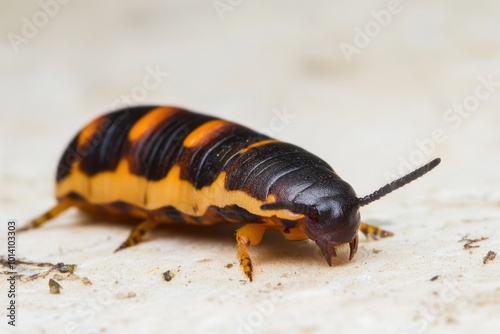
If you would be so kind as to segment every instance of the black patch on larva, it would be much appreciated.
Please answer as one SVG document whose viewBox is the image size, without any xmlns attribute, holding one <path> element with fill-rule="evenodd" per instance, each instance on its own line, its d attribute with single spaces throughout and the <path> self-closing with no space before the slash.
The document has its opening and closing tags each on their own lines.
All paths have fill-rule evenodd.
<svg viewBox="0 0 500 334">
<path fill-rule="evenodd" d="M 167 206 L 156 210 L 152 213 L 153 218 L 154 217 L 166 217 L 180 223 L 184 223 L 185 222 L 181 212 L 174 207 L 172 206 Z"/>
<path fill-rule="evenodd" d="M 65 195 L 65 197 L 70 199 L 77 200 L 84 200 L 84 198 L 79 194 L 75 192 L 69 192 L 69 193 Z"/>
<path fill-rule="evenodd" d="M 185 151 L 181 158 L 181 163 L 182 169 L 181 178 L 190 182 L 198 189 L 208 185 L 212 184 L 223 170 L 225 166 L 229 164 L 231 160 L 237 156 L 240 151 L 257 142 L 269 139 L 270 138 L 245 127 L 233 123 L 229 123 L 215 136 L 201 145 Z"/>
<path fill-rule="evenodd" d="M 243 222 L 261 222 L 261 217 L 252 213 L 245 209 L 237 205 L 230 205 L 222 208 L 213 206 L 209 207 L 209 210 L 214 210 L 217 214 L 226 219 L 230 219 L 239 220 Z"/>
<path fill-rule="evenodd" d="M 305 166 L 293 170 L 287 173 L 281 175 L 277 174 L 272 180 L 273 185 L 269 189 L 268 193 L 273 195 L 276 199 L 276 201 L 295 202 L 299 194 L 302 194 L 314 187 L 316 190 L 320 184 L 323 183 L 328 184 L 332 179 L 339 179 L 339 177 L 333 172 L 331 168 L 319 167 L 314 165 L 312 166 Z"/>
<path fill-rule="evenodd" d="M 280 219 L 281 223 L 282 223 L 286 230 L 297 227 L 298 222 L 299 222 L 298 220 L 294 220 Z"/>
<path fill-rule="evenodd" d="M 215 119 L 214 117 L 181 110 L 168 118 L 153 131 L 145 135 L 135 142 L 131 144 L 127 153 L 131 158 L 131 172 L 152 181 L 163 179 L 168 172 L 178 161 L 183 149 L 183 142 L 190 133 L 203 124 Z"/>
<path fill-rule="evenodd" d="M 90 177 L 102 171 L 111 171 L 115 170 L 126 149 L 128 141 L 128 134 L 130 130 L 140 118 L 150 111 L 157 107 L 151 106 L 143 106 L 141 107 L 134 107 L 122 109 L 105 115 L 100 128 L 96 132 L 94 136 L 100 136 L 99 141 L 90 140 L 92 143 L 92 149 L 88 150 L 85 155 L 81 157 L 80 169 Z"/>
<path fill-rule="evenodd" d="M 328 171 L 333 172 L 330 166 L 325 162 L 316 156 L 308 152 L 301 148 L 291 144 L 279 142 L 253 148 L 233 159 L 226 168 L 227 173 L 226 186 L 226 190 L 242 190 L 254 197 L 262 201 L 266 200 L 270 189 L 278 180 L 295 171 L 299 174 L 301 174 L 300 170 L 309 167 L 315 167 L 315 169 L 322 169 Z"/>
<path fill-rule="evenodd" d="M 78 139 L 79 133 L 71 140 L 70 144 L 66 148 L 61 157 L 58 164 L 56 174 L 56 181 L 59 182 L 66 177 L 71 173 L 73 163 L 78 157 L 78 160 L 80 156 L 77 151 L 78 145 Z"/>
<path fill-rule="evenodd" d="M 110 204 L 112 207 L 117 209 L 125 213 L 127 213 L 132 207 L 132 205 L 128 203 L 122 201 L 118 201 Z"/>
</svg>

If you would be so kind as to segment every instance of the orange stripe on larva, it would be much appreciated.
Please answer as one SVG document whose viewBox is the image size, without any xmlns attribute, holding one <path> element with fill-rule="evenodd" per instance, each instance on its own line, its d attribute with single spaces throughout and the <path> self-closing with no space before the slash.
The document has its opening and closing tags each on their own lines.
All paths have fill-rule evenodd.
<svg viewBox="0 0 500 334">
<path fill-rule="evenodd" d="M 248 146 L 240 152 L 242 154 L 247 152 L 249 150 L 258 147 L 274 143 L 278 143 L 279 141 L 274 139 L 270 139 L 268 140 L 260 141 L 252 144 Z"/>
<path fill-rule="evenodd" d="M 178 110 L 176 108 L 168 107 L 160 107 L 152 110 L 139 119 L 135 125 L 130 129 L 129 134 L 129 141 L 136 141 L 145 134 L 149 132 L 154 130 L 158 125 L 168 118 Z"/>
<path fill-rule="evenodd" d="M 90 203 L 101 205 L 121 201 L 142 208 L 147 211 L 152 211 L 167 206 L 171 206 L 188 215 L 198 217 L 203 216 L 211 205 L 221 208 L 230 205 L 237 205 L 257 215 L 264 217 L 275 217 L 291 220 L 303 218 L 302 214 L 293 213 L 287 210 L 264 210 L 260 208 L 263 202 L 240 190 L 233 190 L 229 191 L 225 188 L 226 178 L 226 173 L 222 172 L 213 183 L 197 190 L 189 181 L 181 179 L 181 166 L 175 165 L 164 178 L 157 181 L 149 181 L 144 178 L 130 173 L 127 159 L 122 159 L 115 171 L 105 171 L 89 177 L 77 168 L 79 162 L 74 162 L 72 172 L 69 177 L 62 180 L 56 185 L 56 195 L 58 199 L 62 199 L 70 193 L 74 192 Z M 147 203 L 143 202 L 147 197 Z M 274 200 L 273 196 L 268 198 Z"/>
<path fill-rule="evenodd" d="M 206 123 L 200 126 L 190 133 L 185 139 L 183 143 L 184 147 L 188 148 L 192 148 L 198 146 L 209 139 L 215 137 L 225 126 L 232 124 L 223 120 L 214 120 Z"/>
<path fill-rule="evenodd" d="M 98 131 L 105 118 L 106 117 L 102 116 L 89 123 L 80 133 L 78 139 L 78 147 L 82 147 L 86 145 L 88 142 L 92 140 L 92 139 Z"/>
</svg>

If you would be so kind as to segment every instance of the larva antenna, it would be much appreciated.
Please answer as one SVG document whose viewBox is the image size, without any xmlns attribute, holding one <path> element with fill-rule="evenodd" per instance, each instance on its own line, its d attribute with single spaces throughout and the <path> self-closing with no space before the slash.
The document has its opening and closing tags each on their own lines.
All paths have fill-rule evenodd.
<svg viewBox="0 0 500 334">
<path fill-rule="evenodd" d="M 367 205 L 396 190 L 413 181 L 427 173 L 437 166 L 441 162 L 441 158 L 436 158 L 430 162 L 425 165 L 406 175 L 398 179 L 393 181 L 374 192 L 373 193 L 361 198 L 358 198 L 358 205 L 363 206 Z"/>
</svg>

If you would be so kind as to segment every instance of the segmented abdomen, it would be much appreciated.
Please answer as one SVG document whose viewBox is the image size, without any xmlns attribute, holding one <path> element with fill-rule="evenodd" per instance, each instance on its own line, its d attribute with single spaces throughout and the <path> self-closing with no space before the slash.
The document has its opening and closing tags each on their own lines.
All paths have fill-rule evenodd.
<svg viewBox="0 0 500 334">
<path fill-rule="evenodd" d="M 213 223 L 224 220 L 235 221 L 260 221 L 262 217 L 276 216 L 285 219 L 297 219 L 296 215 L 286 211 L 264 211 L 259 208 L 264 202 L 289 201 L 300 195 L 301 191 L 326 178 L 335 177 L 332 168 L 319 158 L 296 146 L 280 142 L 234 123 L 173 107 L 136 107 L 119 110 L 102 116 L 89 123 L 72 141 L 63 154 L 58 166 L 56 195 L 60 199 L 72 197 L 93 205 L 113 205 L 117 208 L 129 207 L 161 217 L 198 223 Z"/>
</svg>

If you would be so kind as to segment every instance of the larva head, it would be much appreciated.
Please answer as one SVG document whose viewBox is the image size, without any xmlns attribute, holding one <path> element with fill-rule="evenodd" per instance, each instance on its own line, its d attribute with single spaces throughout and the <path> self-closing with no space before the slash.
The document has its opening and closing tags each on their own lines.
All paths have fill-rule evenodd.
<svg viewBox="0 0 500 334">
<path fill-rule="evenodd" d="M 304 214 L 302 221 L 301 227 L 308 237 L 318 245 L 330 266 L 331 264 L 331 257 L 336 255 L 335 247 L 346 243 L 350 243 L 351 253 L 351 259 L 357 249 L 358 233 L 360 222 L 360 218 L 358 200 L 354 191 L 351 186 L 339 179 L 334 182 L 335 190 L 328 196 L 316 198 L 314 205 L 309 205 L 287 202 L 272 203 L 263 205 L 262 209 L 276 210 L 285 209 L 295 213 Z M 320 193 L 315 189 L 309 189 L 311 194 L 310 198 L 315 194 Z"/>
<path fill-rule="evenodd" d="M 331 266 L 331 257 L 336 255 L 335 247 L 349 242 L 350 250 L 350 259 L 352 259 L 357 250 L 358 242 L 358 233 L 360 222 L 359 208 L 377 200 L 395 190 L 415 180 L 430 171 L 440 163 L 440 159 L 437 158 L 418 169 L 384 186 L 371 194 L 361 198 L 357 198 L 351 187 L 346 183 L 342 181 L 336 184 L 335 195 L 331 196 L 318 198 L 314 204 L 305 204 L 289 202 L 281 202 L 265 204 L 260 207 L 264 210 L 275 210 L 283 209 L 305 215 L 304 231 L 310 239 L 315 241 L 318 246 L 321 250 L 327 261 Z"/>
</svg>

